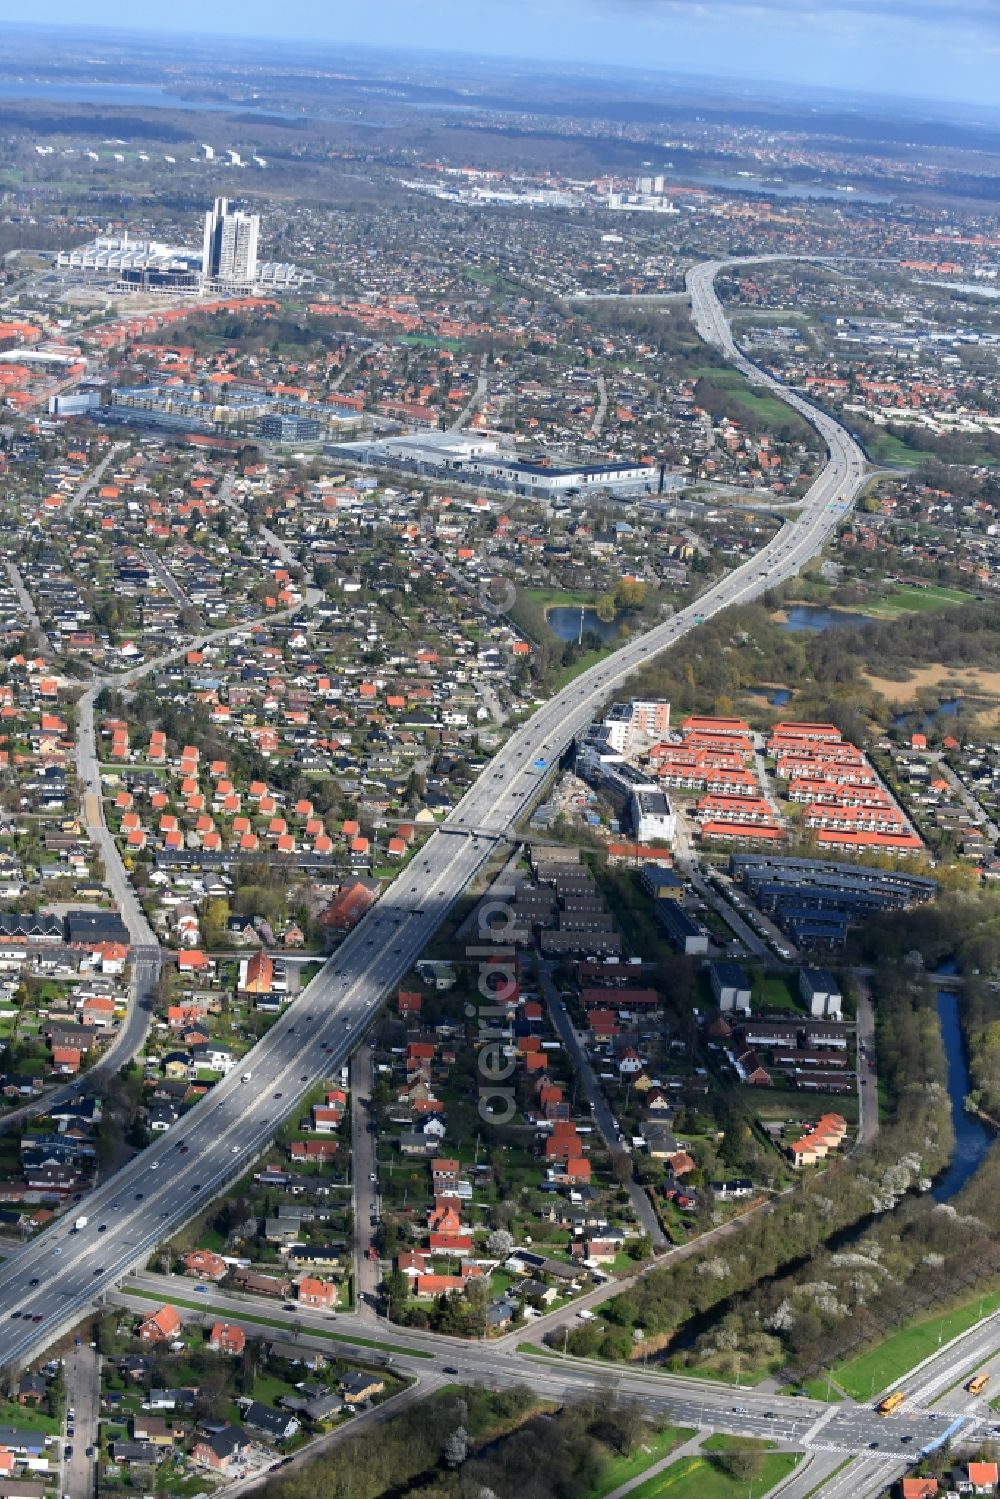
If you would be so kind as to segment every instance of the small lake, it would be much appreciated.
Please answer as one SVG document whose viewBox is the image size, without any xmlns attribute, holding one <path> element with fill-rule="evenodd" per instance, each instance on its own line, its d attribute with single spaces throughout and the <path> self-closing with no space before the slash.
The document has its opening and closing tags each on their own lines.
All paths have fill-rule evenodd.
<svg viewBox="0 0 1000 1499">
<path fill-rule="evenodd" d="M 946 1202 L 957 1194 L 979 1167 L 994 1142 L 994 1133 L 981 1119 L 965 1110 L 964 1103 L 970 1087 L 969 1073 L 959 1018 L 959 1002 L 957 993 L 942 990 L 936 995 L 942 1038 L 947 1060 L 947 1080 L 955 1138 L 955 1144 L 951 1160 L 932 1188 L 932 1194 L 937 1202 Z"/>
<path fill-rule="evenodd" d="M 586 607 L 581 611 L 579 606 L 556 606 L 547 610 L 546 619 L 549 627 L 558 638 L 564 641 L 575 642 L 579 640 L 581 632 L 581 613 L 582 611 L 582 631 L 584 636 L 589 633 L 597 634 L 603 642 L 608 642 L 616 638 L 620 630 L 620 622 L 617 618 L 610 621 L 601 620 L 594 608 Z"/>
<path fill-rule="evenodd" d="M 793 606 L 787 611 L 787 617 L 781 624 L 781 629 L 790 633 L 821 632 L 827 629 L 872 624 L 871 617 L 856 612 L 828 608 L 823 606 L 802 604 Z"/>
</svg>

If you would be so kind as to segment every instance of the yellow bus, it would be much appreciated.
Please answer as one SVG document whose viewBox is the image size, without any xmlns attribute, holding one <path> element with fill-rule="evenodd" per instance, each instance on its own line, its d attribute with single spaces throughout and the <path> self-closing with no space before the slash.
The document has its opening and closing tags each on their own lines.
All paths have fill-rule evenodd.
<svg viewBox="0 0 1000 1499">
<path fill-rule="evenodd" d="M 906 1396 L 904 1391 L 895 1391 L 880 1401 L 877 1405 L 876 1410 L 879 1415 L 886 1416 L 898 1409 L 904 1403 Z"/>
<path fill-rule="evenodd" d="M 981 1393 L 989 1383 L 990 1377 L 989 1373 L 982 1372 L 973 1377 L 965 1384 L 964 1388 L 970 1394 L 975 1396 Z"/>
</svg>

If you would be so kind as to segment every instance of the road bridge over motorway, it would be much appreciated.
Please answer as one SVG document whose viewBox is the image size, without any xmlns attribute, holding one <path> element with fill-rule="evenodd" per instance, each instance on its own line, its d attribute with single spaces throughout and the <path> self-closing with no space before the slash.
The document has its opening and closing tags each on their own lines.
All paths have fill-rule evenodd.
<svg viewBox="0 0 1000 1499">
<path fill-rule="evenodd" d="M 715 584 L 695 602 L 580 675 L 516 730 L 451 813 L 301 995 L 244 1061 L 244 1071 L 225 1078 L 174 1128 L 87 1197 L 82 1205 L 89 1222 L 78 1234 L 64 1218 L 0 1267 L 0 1365 L 9 1371 L 24 1365 L 79 1320 L 102 1294 L 113 1291 L 166 1238 L 202 1209 L 265 1150 L 277 1126 L 297 1109 L 301 1096 L 346 1061 L 370 1026 L 382 997 L 399 983 L 501 839 L 514 829 L 558 757 L 627 678 L 704 621 L 735 605 L 749 602 L 794 573 L 821 549 L 867 480 L 864 455 L 841 425 L 752 364 L 736 348 L 713 285 L 717 272 L 736 261 L 697 265 L 687 276 L 693 316 L 700 335 L 721 350 L 754 384 L 768 388 L 812 423 L 826 443 L 830 456 L 806 493 L 799 511 L 756 556 Z M 547 1363 L 503 1347 L 464 1349 L 462 1364 L 488 1374 L 498 1359 L 534 1384 Z M 567 1387 L 582 1379 L 606 1385 L 607 1375 L 560 1365 Z M 776 1398 L 747 1394 L 739 1400 L 766 1422 L 762 1399 L 777 1409 Z M 821 1413 L 796 1416 L 796 1434 L 807 1440 Z M 82 784 L 93 783 L 95 759 L 88 747 L 81 763 Z M 155 661 L 121 675 L 115 682 L 127 685 L 159 664 Z M 839 1428 L 832 1421 L 813 1433 L 817 1444 Z M 744 1419 L 729 1391 L 730 1416 Z"/>
</svg>

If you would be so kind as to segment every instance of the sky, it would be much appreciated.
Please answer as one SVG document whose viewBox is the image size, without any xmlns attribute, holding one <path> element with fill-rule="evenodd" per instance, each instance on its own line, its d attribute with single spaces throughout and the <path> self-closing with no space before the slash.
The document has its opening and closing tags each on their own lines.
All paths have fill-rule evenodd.
<svg viewBox="0 0 1000 1499">
<path fill-rule="evenodd" d="M 1000 107 L 1000 0 L 424 0 L 420 5 L 411 0 L 281 0 L 178 0 L 125 17 L 119 0 L 88 0 L 85 23 L 119 28 L 125 23 L 152 29 L 319 41 L 330 44 L 369 44 L 547 61 L 621 65 L 668 72 L 806 85 Z M 83 20 L 78 0 L 48 0 L 44 21 L 79 26 Z M 20 1 L 0 0 L 0 19 L 26 20 Z"/>
</svg>

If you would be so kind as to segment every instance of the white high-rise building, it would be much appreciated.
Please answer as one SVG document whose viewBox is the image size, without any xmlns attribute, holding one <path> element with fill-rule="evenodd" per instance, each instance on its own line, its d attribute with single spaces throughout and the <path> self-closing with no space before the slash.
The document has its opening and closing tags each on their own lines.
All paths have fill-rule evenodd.
<svg viewBox="0 0 1000 1499">
<path fill-rule="evenodd" d="M 259 227 L 259 217 L 229 210 L 228 198 L 217 198 L 212 211 L 206 212 L 203 248 L 202 272 L 205 280 L 229 286 L 252 286 L 257 276 L 257 254 Z"/>
</svg>

